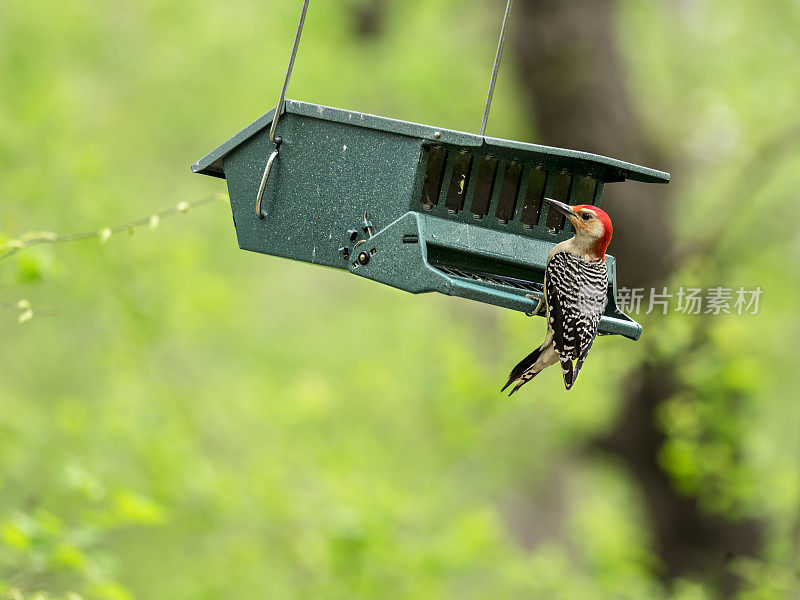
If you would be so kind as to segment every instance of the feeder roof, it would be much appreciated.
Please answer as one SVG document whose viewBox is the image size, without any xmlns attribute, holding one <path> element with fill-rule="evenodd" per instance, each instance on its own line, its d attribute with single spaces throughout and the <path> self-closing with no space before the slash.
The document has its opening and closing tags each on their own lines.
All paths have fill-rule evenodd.
<svg viewBox="0 0 800 600">
<path fill-rule="evenodd" d="M 606 182 L 630 180 L 652 183 L 667 183 L 671 177 L 668 173 L 592 153 L 483 136 L 404 121 L 363 113 L 293 100 L 286 100 L 283 114 L 294 114 L 418 138 L 437 143 L 468 147 L 479 147 L 483 145 L 588 162 L 603 167 Z M 275 110 L 273 108 L 192 165 L 192 172 L 225 178 L 222 159 L 235 148 L 250 138 L 271 125 Z"/>
</svg>

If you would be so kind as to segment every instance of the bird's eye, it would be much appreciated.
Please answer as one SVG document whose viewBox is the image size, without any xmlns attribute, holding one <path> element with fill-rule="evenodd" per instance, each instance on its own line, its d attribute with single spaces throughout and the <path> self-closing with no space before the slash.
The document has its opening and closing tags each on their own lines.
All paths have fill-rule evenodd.
<svg viewBox="0 0 800 600">
<path fill-rule="evenodd" d="M 588 220 L 592 218 L 592 214 L 588 212 L 584 212 L 580 214 L 583 220 Z"/>
</svg>

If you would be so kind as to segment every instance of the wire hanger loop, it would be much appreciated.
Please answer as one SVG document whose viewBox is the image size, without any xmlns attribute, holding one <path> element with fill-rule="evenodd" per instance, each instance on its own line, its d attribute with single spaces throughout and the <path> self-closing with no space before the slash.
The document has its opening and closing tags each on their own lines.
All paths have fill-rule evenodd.
<svg viewBox="0 0 800 600">
<path fill-rule="evenodd" d="M 266 216 L 262 210 L 262 200 L 268 177 L 273 164 L 279 153 L 280 146 L 282 141 L 280 137 L 275 135 L 278 122 L 282 112 L 285 101 L 286 93 L 299 47 L 300 38 L 302 33 L 310 0 L 303 0 L 301 12 L 287 68 L 269 132 L 269 141 L 275 145 L 275 148 L 269 157 L 258 189 L 256 200 L 256 213 L 258 218 L 262 219 Z"/>
</svg>

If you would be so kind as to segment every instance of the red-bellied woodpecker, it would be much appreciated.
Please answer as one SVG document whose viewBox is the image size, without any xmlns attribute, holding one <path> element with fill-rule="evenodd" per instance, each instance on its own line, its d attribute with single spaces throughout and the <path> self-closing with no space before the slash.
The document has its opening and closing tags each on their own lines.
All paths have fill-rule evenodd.
<svg viewBox="0 0 800 600">
<path fill-rule="evenodd" d="M 591 205 L 572 206 L 546 198 L 552 210 L 557 210 L 567 217 L 575 229 L 575 236 L 556 245 L 550 253 L 545 267 L 544 286 L 544 301 L 547 330 L 544 342 L 514 367 L 502 391 L 516 381 L 512 394 L 547 367 L 560 361 L 566 390 L 573 386 L 597 334 L 599 322 L 607 301 L 608 281 L 605 253 L 613 232 L 611 220 L 603 210 Z"/>
</svg>

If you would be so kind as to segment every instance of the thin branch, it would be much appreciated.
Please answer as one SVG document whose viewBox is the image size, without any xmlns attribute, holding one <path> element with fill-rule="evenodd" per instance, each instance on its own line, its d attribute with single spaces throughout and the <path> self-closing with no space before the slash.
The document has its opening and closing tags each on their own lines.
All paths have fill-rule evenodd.
<svg viewBox="0 0 800 600">
<path fill-rule="evenodd" d="M 161 219 L 187 212 L 191 210 L 216 201 L 225 201 L 229 198 L 224 194 L 216 194 L 193 203 L 181 202 L 171 208 L 122 224 L 97 230 L 70 234 L 57 234 L 50 232 L 30 232 L 0 245 L 0 261 L 7 259 L 33 246 L 44 244 L 51 244 L 90 239 L 98 239 L 103 243 L 112 235 L 123 232 L 132 232 L 141 227 L 148 226 L 153 229 L 157 227 Z M 0 301 L 0 309 L 10 310 L 19 313 L 18 322 L 24 323 L 32 319 L 34 315 L 41 316 L 53 316 L 58 314 L 59 310 L 34 310 L 28 300 L 22 299 L 15 303 Z"/>
<path fill-rule="evenodd" d="M 58 314 L 59 310 L 42 310 L 38 309 L 34 310 L 28 300 L 22 299 L 15 303 L 0 301 L 0 309 L 10 310 L 18 313 L 18 322 L 21 324 L 31 320 L 35 316 L 54 316 Z"/>
<path fill-rule="evenodd" d="M 146 226 L 153 228 L 157 227 L 161 219 L 176 215 L 213 202 L 228 199 L 226 194 L 216 194 L 193 203 L 181 202 L 175 206 L 157 213 L 119 225 L 102 229 L 70 234 L 57 234 L 49 232 L 35 232 L 26 234 L 17 239 L 10 240 L 0 246 L 0 262 L 32 246 L 50 243 L 59 243 L 89 239 L 100 239 L 103 243 L 112 235 L 123 232 L 131 232 L 141 227 Z"/>
<path fill-rule="evenodd" d="M 0 308 L 6 309 L 22 313 L 31 309 L 30 305 L 25 300 L 21 300 L 15 303 L 11 303 L 0 301 Z M 57 309 L 51 310 L 42 310 L 36 309 L 35 314 L 43 316 L 54 316 L 61 312 Z"/>
</svg>

